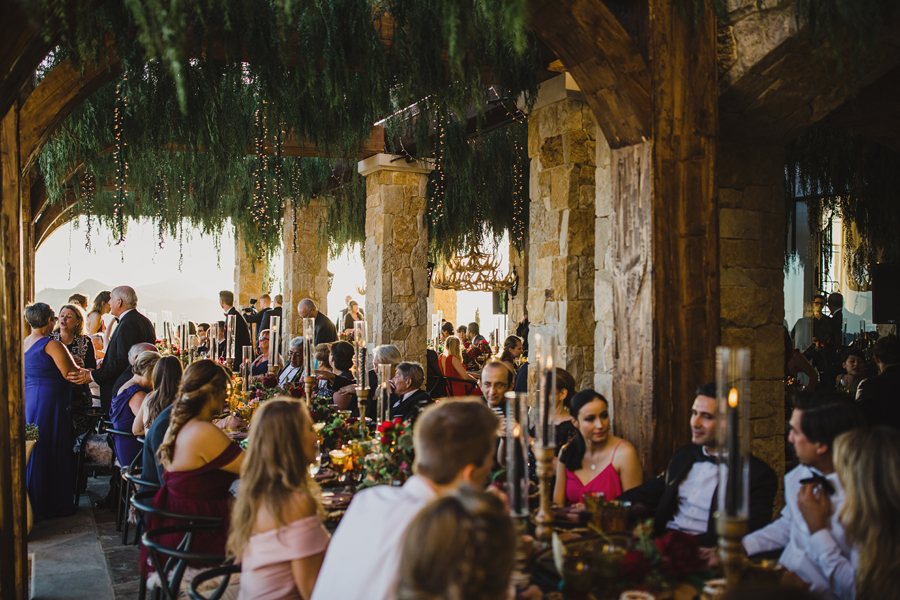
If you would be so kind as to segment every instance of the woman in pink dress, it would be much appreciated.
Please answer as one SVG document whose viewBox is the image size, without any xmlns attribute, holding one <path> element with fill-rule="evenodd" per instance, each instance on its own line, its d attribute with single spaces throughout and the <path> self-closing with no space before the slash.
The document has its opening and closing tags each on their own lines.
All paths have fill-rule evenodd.
<svg viewBox="0 0 900 600">
<path fill-rule="evenodd" d="M 571 403 L 571 413 L 575 417 L 578 433 L 561 451 L 557 465 L 554 502 L 560 505 L 581 503 L 584 493 L 604 493 L 607 500 L 612 500 L 625 491 L 642 484 L 642 469 L 634 447 L 628 442 L 610 434 L 610 421 L 608 401 L 594 390 L 583 390 L 573 397 Z"/>
<path fill-rule="evenodd" d="M 275 600 L 309 598 L 316 581 L 330 538 L 318 515 L 320 506 L 315 494 L 316 487 L 309 473 L 309 466 L 316 458 L 318 438 L 306 408 L 301 402 L 285 397 L 276 397 L 262 404 L 255 414 L 251 424 L 247 457 L 242 468 L 239 494 L 232 513 L 231 528 L 227 547 L 229 555 L 239 557 L 242 564 L 239 599 Z"/>
</svg>

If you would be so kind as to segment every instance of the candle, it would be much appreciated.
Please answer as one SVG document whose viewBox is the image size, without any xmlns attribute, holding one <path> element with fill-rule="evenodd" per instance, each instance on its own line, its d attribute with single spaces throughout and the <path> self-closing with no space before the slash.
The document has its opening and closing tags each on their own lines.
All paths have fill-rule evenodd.
<svg viewBox="0 0 900 600">
<path fill-rule="evenodd" d="M 727 445 L 725 450 L 727 455 L 728 476 L 726 490 L 726 512 L 730 515 L 737 514 L 741 489 L 740 483 L 741 475 L 739 466 L 740 454 L 738 446 L 739 439 L 738 424 L 738 389 L 732 388 L 729 392 L 727 400 L 728 405 L 727 412 L 727 426 L 728 430 L 726 440 Z"/>
<path fill-rule="evenodd" d="M 218 323 L 214 322 L 210 326 L 208 333 L 208 337 L 207 341 L 208 351 L 207 355 L 211 360 L 218 360 L 218 338 L 219 328 Z"/>
<path fill-rule="evenodd" d="M 528 429 L 527 416 L 527 393 L 506 392 L 505 396 L 507 400 L 506 427 L 507 474 L 510 517 L 525 517 L 529 515 L 528 502 L 528 492 L 529 482 L 527 472 Z"/>
<path fill-rule="evenodd" d="M 391 365 L 387 364 L 379 364 L 378 369 L 379 380 L 378 415 L 378 419 L 383 422 L 390 419 L 390 391 L 389 384 L 391 377 Z"/>
<path fill-rule="evenodd" d="M 186 313 L 182 313 L 181 316 L 180 343 L 183 358 L 187 356 L 189 338 L 188 317 Z"/>
<path fill-rule="evenodd" d="M 739 519 L 749 518 L 749 478 L 750 440 L 749 423 L 750 417 L 749 376 L 750 354 L 747 348 L 721 348 L 717 348 L 717 392 L 718 398 L 717 437 L 720 455 L 719 480 L 719 510 L 726 518 Z"/>
<path fill-rule="evenodd" d="M 226 360 L 228 363 L 229 368 L 232 368 L 236 358 L 236 349 L 235 345 L 236 339 L 236 315 L 227 315 L 226 324 Z"/>
<path fill-rule="evenodd" d="M 543 400 L 544 404 L 543 411 L 544 416 L 542 420 L 543 434 L 542 439 L 547 440 L 550 434 L 549 431 L 553 424 L 554 419 L 551 418 L 551 414 L 555 412 L 555 398 L 551 398 L 551 382 L 553 366 L 553 361 L 552 357 L 547 357 L 546 362 L 546 367 L 544 375 L 544 383 L 543 387 L 544 395 Z"/>
<path fill-rule="evenodd" d="M 251 366 L 253 358 L 253 350 L 252 346 L 242 346 L 242 391 L 246 394 L 248 391 L 249 380 L 251 375 Z"/>
<path fill-rule="evenodd" d="M 354 321 L 354 337 L 356 368 L 356 377 L 357 381 L 356 386 L 357 391 L 368 390 L 368 380 L 366 371 L 367 361 L 367 357 L 366 353 L 367 347 L 367 322 L 360 320 Z"/>
<path fill-rule="evenodd" d="M 315 327 L 313 318 L 303 318 L 303 331 L 305 351 L 305 362 L 304 367 L 306 371 L 306 376 L 310 377 L 314 376 L 314 367 L 313 363 L 314 359 L 314 329 Z"/>
<path fill-rule="evenodd" d="M 270 344 L 268 362 L 270 368 L 278 364 L 279 351 L 281 342 L 280 337 L 281 316 L 270 316 Z"/>
</svg>

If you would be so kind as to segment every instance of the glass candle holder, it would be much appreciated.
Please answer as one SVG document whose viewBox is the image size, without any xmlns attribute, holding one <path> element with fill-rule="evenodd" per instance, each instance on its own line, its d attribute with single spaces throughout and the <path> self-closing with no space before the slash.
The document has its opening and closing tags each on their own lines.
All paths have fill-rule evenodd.
<svg viewBox="0 0 900 600">
<path fill-rule="evenodd" d="M 731 518 L 749 518 L 750 394 L 749 383 L 750 351 L 745 348 L 718 347 L 717 352 L 717 391 L 718 401 L 717 436 L 719 452 L 719 513 Z"/>
<path fill-rule="evenodd" d="M 527 454 L 529 445 L 528 438 L 527 393 L 506 392 L 505 397 L 507 401 L 506 421 L 506 440 L 508 496 L 511 517 L 527 517 L 529 513 L 528 501 L 529 495 L 529 482 L 527 470 L 528 463 Z"/>
</svg>

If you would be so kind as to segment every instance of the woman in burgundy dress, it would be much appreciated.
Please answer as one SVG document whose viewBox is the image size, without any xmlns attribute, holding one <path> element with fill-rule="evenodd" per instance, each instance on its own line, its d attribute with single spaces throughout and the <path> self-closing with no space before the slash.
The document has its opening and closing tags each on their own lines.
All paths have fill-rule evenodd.
<svg viewBox="0 0 900 600">
<path fill-rule="evenodd" d="M 612 500 L 625 491 L 642 483 L 642 469 L 634 447 L 628 442 L 610 434 L 610 420 L 608 403 L 605 398 L 594 390 L 582 390 L 572 398 L 571 411 L 576 420 L 578 435 L 561 450 L 557 464 L 554 502 L 560 505 L 581 503 L 584 493 L 604 493 L 607 500 Z"/>
<path fill-rule="evenodd" d="M 240 472 L 244 451 L 212 423 L 213 418 L 223 412 L 231 384 L 231 376 L 213 360 L 200 360 L 185 368 L 178 395 L 171 412 L 169 427 L 157 453 L 160 464 L 164 466 L 163 485 L 156 495 L 153 504 L 156 508 L 182 513 L 220 517 L 224 520 L 220 530 L 195 533 L 191 552 L 224 554 L 233 497 L 229 490 Z M 171 547 L 177 546 L 183 536 L 176 534 L 155 538 L 159 543 Z M 171 525 L 181 525 L 185 523 L 149 518 L 146 530 Z M 142 564 L 149 569 L 146 549 L 142 549 Z"/>
</svg>

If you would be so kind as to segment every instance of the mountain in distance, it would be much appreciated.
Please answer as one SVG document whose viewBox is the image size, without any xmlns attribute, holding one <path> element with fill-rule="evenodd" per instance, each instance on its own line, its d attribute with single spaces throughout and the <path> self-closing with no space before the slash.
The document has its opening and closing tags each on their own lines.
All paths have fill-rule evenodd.
<svg viewBox="0 0 900 600">
<path fill-rule="evenodd" d="M 209 322 L 223 319 L 223 314 L 218 302 L 218 289 L 204 289 L 195 282 L 186 278 L 172 278 L 162 282 L 134 286 L 138 297 L 138 309 L 150 318 L 150 313 L 156 313 L 158 322 L 162 321 L 162 311 L 171 311 L 173 321 L 180 322 L 182 313 L 186 313 L 189 319 L 195 322 Z M 114 286 L 92 279 L 88 279 L 70 288 L 64 289 L 46 288 L 36 293 L 36 300 L 47 303 L 58 311 L 73 293 L 82 293 L 89 297 L 89 310 L 95 296 L 101 291 L 112 290 Z"/>
</svg>

